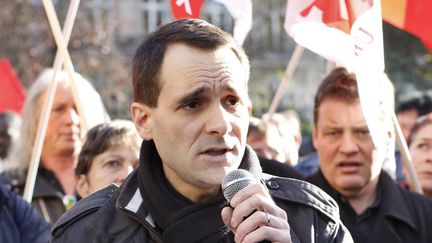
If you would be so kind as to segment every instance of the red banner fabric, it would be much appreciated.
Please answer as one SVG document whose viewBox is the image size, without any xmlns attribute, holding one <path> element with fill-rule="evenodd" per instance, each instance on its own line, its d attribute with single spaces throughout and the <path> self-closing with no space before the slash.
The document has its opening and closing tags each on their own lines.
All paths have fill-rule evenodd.
<svg viewBox="0 0 432 243">
<path fill-rule="evenodd" d="M 14 111 L 21 114 L 21 109 L 25 99 L 25 92 L 17 76 L 12 67 L 7 59 L 1 59 L 0 62 L 0 112 L 8 110 Z"/>
<path fill-rule="evenodd" d="M 175 19 L 186 18 L 199 18 L 200 14 L 201 8 L 204 2 L 204 0 L 171 0 L 170 2 L 171 6 L 172 14 Z"/>
<path fill-rule="evenodd" d="M 406 10 L 405 27 L 407 31 L 412 33 L 420 38 L 429 49 L 432 52 L 432 29 L 431 25 L 432 21 L 432 12 L 431 14 L 432 6 L 432 0 L 408 0 L 407 8 Z"/>
<path fill-rule="evenodd" d="M 410 33 L 419 37 L 428 48 L 432 52 L 432 28 L 429 26 L 432 22 L 432 16 L 431 12 L 432 6 L 432 0 L 382 0 L 382 5 L 383 19 L 393 25 Z"/>
</svg>

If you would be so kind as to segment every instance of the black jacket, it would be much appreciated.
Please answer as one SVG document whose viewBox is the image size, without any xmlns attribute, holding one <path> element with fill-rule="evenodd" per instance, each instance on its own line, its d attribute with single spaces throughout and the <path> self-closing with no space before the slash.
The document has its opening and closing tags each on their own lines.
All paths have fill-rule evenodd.
<svg viewBox="0 0 432 243">
<path fill-rule="evenodd" d="M 178 242 L 202 242 L 207 236 L 201 233 L 207 229 L 205 222 L 216 222 L 203 215 L 192 219 L 186 215 L 178 220 L 178 227 L 170 227 L 168 232 L 163 232 L 165 239 L 155 226 L 152 212 L 148 212 L 149 204 L 143 198 L 139 187 L 140 183 L 138 167 L 119 188 L 113 185 L 95 193 L 80 201 L 60 218 L 54 226 L 52 233 L 52 242 L 117 242 L 167 242 L 171 243 Z M 261 182 L 265 184 L 277 205 L 287 212 L 293 242 L 352 242 L 351 237 L 339 219 L 339 212 L 336 203 L 326 194 L 318 188 L 307 182 L 261 174 Z M 245 153 L 245 157 L 251 158 L 253 164 L 259 166 L 259 162 L 254 152 L 250 151 Z M 216 212 L 213 217 L 220 217 L 220 208 L 214 208 Z M 140 167 L 143 166 L 142 153 L 140 159 Z M 220 231 L 220 236 L 231 233 Z M 227 242 L 228 237 L 222 236 L 223 242 Z M 204 242 L 220 242 L 218 239 Z M 189 207 L 181 210 L 187 211 Z"/>
<path fill-rule="evenodd" d="M 260 157 L 259 158 L 260 163 L 263 172 L 269 174 L 281 177 L 292 178 L 301 180 L 305 178 L 296 170 L 290 165 L 286 164 L 273 160 L 267 159 Z"/>
<path fill-rule="evenodd" d="M 368 233 L 367 242 L 374 243 L 394 242 L 395 243 L 410 242 L 421 243 L 432 242 L 432 200 L 424 196 L 400 188 L 390 177 L 386 172 L 382 171 L 378 183 L 378 196 L 380 202 L 376 212 L 378 217 L 372 231 Z M 328 183 L 320 171 L 308 178 L 308 181 L 320 187 L 331 196 L 335 199 L 339 206 L 341 220 L 351 233 L 355 242 L 362 242 L 361 237 L 357 232 L 358 230 L 351 224 L 352 220 L 348 215 L 350 214 L 343 208 L 347 208 L 342 199 L 339 195 Z"/>
</svg>

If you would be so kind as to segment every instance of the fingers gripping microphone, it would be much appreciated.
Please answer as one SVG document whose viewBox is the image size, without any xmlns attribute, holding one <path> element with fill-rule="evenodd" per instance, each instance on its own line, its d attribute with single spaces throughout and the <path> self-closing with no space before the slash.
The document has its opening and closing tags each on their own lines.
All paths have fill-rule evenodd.
<svg viewBox="0 0 432 243">
<path fill-rule="evenodd" d="M 228 173 L 224 178 L 222 184 L 222 189 L 224 196 L 228 202 L 229 203 L 234 196 L 238 192 L 249 185 L 257 183 L 257 181 L 253 175 L 249 172 L 243 169 L 237 169 Z M 263 243 L 268 243 L 271 241 L 263 240 L 265 241 L 259 241 Z M 246 218 L 250 216 L 245 217 Z"/>
<path fill-rule="evenodd" d="M 249 185 L 257 183 L 256 180 L 251 173 L 243 169 L 237 169 L 228 173 L 224 178 L 222 184 L 222 189 L 224 196 L 229 203 L 236 193 Z"/>
</svg>

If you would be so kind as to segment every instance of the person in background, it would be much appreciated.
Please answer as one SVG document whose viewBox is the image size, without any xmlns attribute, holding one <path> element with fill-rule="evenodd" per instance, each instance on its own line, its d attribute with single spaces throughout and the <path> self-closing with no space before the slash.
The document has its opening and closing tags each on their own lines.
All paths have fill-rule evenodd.
<svg viewBox="0 0 432 243">
<path fill-rule="evenodd" d="M 139 165 L 118 189 L 112 185 L 81 200 L 56 223 L 52 232 L 52 242 L 96 242 L 102 240 L 114 242 L 260 242 L 265 240 L 275 242 L 349 242 L 350 236 L 339 219 L 337 207 L 332 199 L 315 186 L 303 181 L 263 174 L 256 153 L 245 144 L 251 109 L 248 95 L 249 61 L 243 50 L 231 36 L 217 27 L 199 19 L 180 19 L 161 26 L 155 31 L 149 34 L 136 51 L 133 59 L 132 80 L 134 101 L 131 106 L 132 117 L 138 132 L 143 139 Z M 230 172 L 239 168 L 247 170 L 256 181 L 235 194 L 228 205 L 221 189 L 222 180 Z"/>
<path fill-rule="evenodd" d="M 142 141 L 135 129 L 133 122 L 126 120 L 115 120 L 110 122 L 99 124 L 88 131 L 78 159 L 78 163 L 75 170 L 77 181 L 77 192 L 81 197 L 85 197 L 92 193 L 113 183 L 120 186 L 132 170 L 138 166 L 139 149 Z"/>
<path fill-rule="evenodd" d="M 280 160 L 285 161 L 286 155 L 284 152 L 282 146 L 289 146 L 283 142 L 277 130 L 276 126 L 273 123 L 267 122 L 265 128 L 261 119 L 254 117 L 250 117 L 248 132 L 246 143 L 257 153 L 263 172 L 278 176 L 290 178 L 303 179 L 304 177 L 299 173 L 288 163 L 281 162 Z"/>
<path fill-rule="evenodd" d="M 432 112 L 417 119 L 417 121 L 412 128 L 408 140 L 408 144 L 414 166 L 416 172 L 421 186 L 425 195 L 432 197 Z"/>
<path fill-rule="evenodd" d="M 382 169 L 395 181 L 401 177 L 402 171 L 398 174 L 398 163 L 396 163 L 401 161 L 396 158 L 395 159 L 396 136 L 396 132 L 394 128 L 392 120 L 387 121 L 390 125 L 386 128 L 388 133 L 387 135 L 388 139 L 387 144 L 385 147 L 385 156 L 384 161 L 382 165 Z M 313 152 L 302 158 L 300 162 L 295 167 L 296 170 L 306 177 L 310 176 L 316 173 L 319 169 L 319 160 L 318 155 L 314 147 L 315 152 Z M 390 112 L 394 111 L 394 101 L 395 99 L 394 94 L 395 92 L 393 84 L 385 73 L 380 76 L 382 88 L 381 86 L 381 99 L 385 100 L 386 110 Z M 400 167 L 402 165 L 399 163 Z"/>
<path fill-rule="evenodd" d="M 272 122 L 267 122 L 255 117 L 251 117 L 249 124 L 247 139 L 247 144 L 253 148 L 254 150 L 260 157 L 272 160 L 275 160 L 281 163 L 289 163 L 289 159 L 285 150 L 286 144 L 283 142 L 282 137 L 278 130 L 277 126 Z"/>
<path fill-rule="evenodd" d="M 302 137 L 300 123 L 300 118 L 298 114 L 295 110 L 288 109 L 274 114 L 270 118 L 266 113 L 263 117 L 264 120 L 267 120 L 275 124 L 286 148 L 285 147 L 286 158 L 287 156 L 286 162 L 293 166 L 297 165 L 299 158 L 299 152 L 300 146 L 302 142 Z"/>
<path fill-rule="evenodd" d="M 320 187 L 337 201 L 339 206 L 341 219 L 352 235 L 355 242 L 369 242 L 373 243 L 392 242 L 432 242 L 432 232 L 430 228 L 432 221 L 432 200 L 421 195 L 401 189 L 394 181 L 382 168 L 387 155 L 393 127 L 392 116 L 393 108 L 391 99 L 392 95 L 383 93 L 379 110 L 380 116 L 377 116 L 375 122 L 382 134 L 376 134 L 382 136 L 376 147 L 373 142 L 360 105 L 356 76 L 345 69 L 340 67 L 333 70 L 321 83 L 315 96 L 314 113 L 313 144 L 317 151 L 319 160 L 319 171 L 306 179 Z M 386 90 L 384 84 L 377 86 L 382 90 Z"/>
<path fill-rule="evenodd" d="M 300 131 L 300 124 L 298 116 L 296 112 L 292 110 L 288 110 L 281 113 L 275 113 L 270 116 L 266 113 L 261 119 L 253 117 L 251 119 L 247 139 L 247 144 L 251 146 L 261 157 L 268 159 L 275 160 L 288 165 L 293 166 L 297 164 L 299 155 L 298 152 L 302 139 Z"/>
<path fill-rule="evenodd" d="M 407 142 L 410 136 L 410 132 L 418 117 L 422 116 L 431 112 L 432 112 L 432 90 L 412 94 L 409 96 L 401 98 L 396 109 L 396 114 L 398 122 L 402 131 L 403 136 Z M 403 188 L 409 183 L 404 172 L 404 167 L 402 163 L 402 157 L 399 148 L 396 148 L 395 154 L 396 162 L 396 180 Z"/>
<path fill-rule="evenodd" d="M 48 223 L 44 221 L 44 220 L 37 210 L 15 193 L 11 192 L 7 186 L 0 182 L 0 242 L 5 243 L 25 243 L 29 242 L 36 243 L 44 243 L 49 242 L 50 234 L 50 227 Z"/>
<path fill-rule="evenodd" d="M 71 88 L 71 82 L 66 71 L 59 71 L 56 76 L 58 83 L 49 117 L 48 124 L 44 141 L 32 199 L 33 206 L 38 209 L 48 223 L 53 223 L 76 201 L 75 185 L 75 168 L 82 143 L 81 142 L 83 132 L 82 127 L 82 119 L 78 114 Z M 28 91 L 23 110 L 22 125 L 20 132 L 20 138 L 12 151 L 11 157 L 8 163 L 11 163 L 8 170 L 3 172 L 3 176 L 15 192 L 22 195 L 25 185 L 26 177 L 41 117 L 42 109 L 48 94 L 48 89 L 54 73 L 52 69 L 46 69 L 39 76 Z M 88 125 L 91 127 L 108 119 L 100 97 L 90 83 L 80 75 L 75 73 L 74 78 L 79 96 L 81 100 Z"/>
<path fill-rule="evenodd" d="M 422 116 L 431 112 L 432 112 L 432 91 L 431 90 L 423 92 L 415 93 L 407 97 L 405 97 L 400 100 L 396 109 L 396 115 L 404 137 L 407 141 L 409 137 L 411 129 L 415 123 L 418 117 Z"/>
<path fill-rule="evenodd" d="M 10 111 L 0 112 L 0 161 L 5 161 L 9 154 L 11 149 L 12 145 L 15 144 L 19 137 L 19 129 L 21 122 L 21 117 L 17 113 Z M 0 164 L 0 172 L 2 167 Z"/>
</svg>

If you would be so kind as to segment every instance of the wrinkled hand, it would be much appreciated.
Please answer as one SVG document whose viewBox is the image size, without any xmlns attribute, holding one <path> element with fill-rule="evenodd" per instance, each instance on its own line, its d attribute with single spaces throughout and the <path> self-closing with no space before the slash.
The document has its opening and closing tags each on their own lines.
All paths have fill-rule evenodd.
<svg viewBox="0 0 432 243">
<path fill-rule="evenodd" d="M 252 184 L 239 191 L 232 199 L 230 203 L 231 207 L 225 207 L 221 213 L 223 222 L 231 229 L 235 236 L 235 242 L 240 242 L 244 243 L 253 242 L 259 242 L 265 240 L 273 242 L 291 242 L 290 233 L 290 228 L 287 219 L 286 212 L 277 206 L 273 201 L 266 188 L 260 184 Z"/>
</svg>

